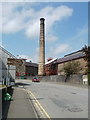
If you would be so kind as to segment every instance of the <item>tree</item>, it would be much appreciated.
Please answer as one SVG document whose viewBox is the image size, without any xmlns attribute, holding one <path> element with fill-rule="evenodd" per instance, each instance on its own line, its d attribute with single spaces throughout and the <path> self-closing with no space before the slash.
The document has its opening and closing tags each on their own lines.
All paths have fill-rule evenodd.
<svg viewBox="0 0 90 120">
<path fill-rule="evenodd" d="M 70 62 L 67 62 L 69 63 L 65 64 L 63 69 L 67 78 L 69 76 L 72 74 L 77 74 L 82 68 L 80 66 L 80 62 L 78 61 L 74 61 Z"/>
<path fill-rule="evenodd" d="M 85 54 L 85 59 L 84 57 L 85 61 L 87 61 L 88 72 L 90 72 L 90 46 L 86 46 L 86 44 L 82 49 L 82 50 Z"/>
<path fill-rule="evenodd" d="M 84 57 L 85 61 L 87 61 L 87 70 L 88 80 L 89 86 L 90 84 L 90 46 L 86 46 L 86 44 L 82 49 L 82 50 L 85 54 L 85 59 Z"/>
</svg>

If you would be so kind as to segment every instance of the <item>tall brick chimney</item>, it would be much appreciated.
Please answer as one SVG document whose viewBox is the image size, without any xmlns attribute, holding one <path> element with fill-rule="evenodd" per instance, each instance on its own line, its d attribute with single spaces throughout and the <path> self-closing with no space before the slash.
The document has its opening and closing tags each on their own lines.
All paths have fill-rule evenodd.
<svg viewBox="0 0 90 120">
<path fill-rule="evenodd" d="M 40 36 L 39 49 L 39 60 L 38 71 L 38 75 L 42 76 L 45 75 L 45 71 L 44 67 L 45 63 L 45 33 L 44 29 L 45 29 L 44 23 L 45 19 L 43 18 L 41 18 L 40 21 Z"/>
</svg>

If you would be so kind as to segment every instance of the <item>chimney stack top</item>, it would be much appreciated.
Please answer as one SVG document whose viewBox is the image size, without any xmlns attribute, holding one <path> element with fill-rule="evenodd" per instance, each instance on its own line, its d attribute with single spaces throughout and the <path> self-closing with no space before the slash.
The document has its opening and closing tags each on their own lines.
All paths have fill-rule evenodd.
<svg viewBox="0 0 90 120">
<path fill-rule="evenodd" d="M 43 18 L 41 18 L 39 19 L 44 21 L 46 19 Z"/>
</svg>

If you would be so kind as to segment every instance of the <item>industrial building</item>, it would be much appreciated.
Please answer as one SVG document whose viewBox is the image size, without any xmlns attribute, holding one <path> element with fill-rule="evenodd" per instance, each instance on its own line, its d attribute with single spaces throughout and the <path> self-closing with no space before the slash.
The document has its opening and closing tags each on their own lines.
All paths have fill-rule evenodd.
<svg viewBox="0 0 90 120">
<path fill-rule="evenodd" d="M 16 68 L 16 74 L 17 78 L 21 78 L 19 77 L 24 78 L 28 78 L 30 76 L 34 76 L 38 75 L 38 64 L 30 62 L 26 62 L 26 60 L 24 65 L 23 63 L 23 69 L 22 66 L 17 65 Z"/>
<path fill-rule="evenodd" d="M 84 61 L 85 55 L 84 51 L 83 53 L 82 50 L 80 50 L 75 52 L 74 52 L 70 54 L 66 55 L 62 58 L 56 59 L 51 60 L 45 64 L 45 74 L 48 75 L 65 75 L 65 73 L 63 71 L 64 65 L 69 62 L 74 61 L 79 61 L 81 69 L 82 67 L 83 69 L 78 72 L 81 74 L 85 74 L 87 66 L 86 68 L 87 61 L 86 63 L 85 59 Z"/>
<path fill-rule="evenodd" d="M 11 82 L 9 81 L 14 81 L 16 77 L 17 79 L 18 77 L 21 78 L 21 76 L 26 76 L 24 77 L 32 76 L 36 76 L 38 73 L 38 64 L 30 62 L 26 62 L 26 61 L 27 60 L 22 58 L 18 59 L 13 55 L 9 52 L 0 46 L 0 80 L 2 85 L 2 81 L 3 79 L 3 84 L 5 83 L 6 85 L 7 80 L 9 84 Z"/>
<path fill-rule="evenodd" d="M 34 76 L 38 75 L 38 64 L 30 62 L 26 62 L 25 67 L 26 76 Z"/>
<path fill-rule="evenodd" d="M 75 52 L 74 52 L 70 54 L 64 56 L 64 57 L 57 60 L 58 68 L 58 75 L 62 75 L 66 74 L 62 71 L 65 64 L 67 64 L 69 62 L 74 61 L 74 62 L 78 61 L 80 63 L 80 67 L 84 69 L 82 69 L 78 72 L 81 74 L 85 74 L 87 66 L 86 68 L 87 61 L 86 63 L 85 59 L 84 61 L 85 55 L 84 51 L 83 53 L 82 50 L 80 50 Z"/>
<path fill-rule="evenodd" d="M 58 66 L 57 62 L 57 58 L 50 60 L 48 60 L 45 64 L 45 74 L 46 76 L 53 75 L 57 75 Z"/>
<path fill-rule="evenodd" d="M 8 64 L 8 58 L 16 58 L 16 57 L 6 50 L 0 46 L 0 80 L 2 83 L 0 84 L 10 84 L 10 82 L 15 80 L 16 68 L 16 66 Z"/>
</svg>

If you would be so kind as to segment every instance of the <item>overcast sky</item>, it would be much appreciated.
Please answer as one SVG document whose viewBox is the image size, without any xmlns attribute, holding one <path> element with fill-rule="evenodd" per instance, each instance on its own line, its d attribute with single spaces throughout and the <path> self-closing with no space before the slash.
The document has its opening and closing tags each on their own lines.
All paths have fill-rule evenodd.
<svg viewBox="0 0 90 120">
<path fill-rule="evenodd" d="M 85 44 L 88 44 L 88 2 L 7 2 L 3 2 L 2 5 L 0 4 L 0 8 L 2 6 L 2 10 L 0 10 L 0 17 L 2 20 L 2 29 L 2 31 L 0 26 L 0 39 L 2 35 L 2 46 L 10 52 L 16 56 L 18 55 L 29 60 L 30 61 L 34 62 L 38 62 L 39 41 L 40 22 L 40 18 L 43 17 L 45 18 L 45 45 L 46 59 L 49 57 L 56 58 L 60 58 L 69 53 L 74 52 L 81 49 Z M 0 18 L 0 24 L 1 20 Z M 0 43 L 1 45 L 1 40 Z"/>
</svg>

